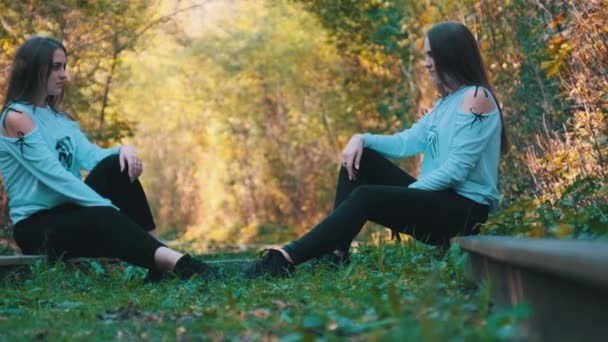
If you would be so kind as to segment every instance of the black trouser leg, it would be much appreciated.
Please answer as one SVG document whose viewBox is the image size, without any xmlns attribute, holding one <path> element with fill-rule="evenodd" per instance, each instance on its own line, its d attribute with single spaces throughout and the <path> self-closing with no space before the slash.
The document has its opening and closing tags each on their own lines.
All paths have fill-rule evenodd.
<svg viewBox="0 0 608 342">
<path fill-rule="evenodd" d="M 84 182 L 102 196 L 111 200 L 114 205 L 120 208 L 120 212 L 110 207 L 84 207 L 68 204 L 39 212 L 16 224 L 15 229 L 15 240 L 25 254 L 47 254 L 54 258 L 62 256 L 67 258 L 78 257 L 116 257 L 133 264 L 155 270 L 154 254 L 157 248 L 165 246 L 145 231 L 154 229 L 155 225 L 145 194 L 138 180 L 131 183 L 126 170 L 120 172 L 118 155 L 112 155 L 101 161 L 91 172 Z"/>
<path fill-rule="evenodd" d="M 416 181 L 416 179 L 374 150 L 364 148 L 359 170 L 356 179 L 352 181 L 348 179 L 348 174 L 345 168 L 341 167 L 339 174 L 334 205 L 334 209 L 338 207 L 354 189 L 361 185 L 386 185 L 407 186 Z"/>
<path fill-rule="evenodd" d="M 411 183 L 412 177 L 401 175 L 390 167 L 385 167 L 385 172 L 364 170 L 364 164 L 373 169 L 373 164 L 365 157 L 368 153 L 373 159 L 379 155 L 365 151 L 361 165 L 360 181 L 368 180 L 376 175 L 392 172 L 400 178 L 389 179 L 393 182 L 404 181 L 405 185 L 359 185 L 349 190 L 343 183 L 338 192 L 337 206 L 332 213 L 305 235 L 283 247 L 297 264 L 329 252 L 338 246 L 348 246 L 361 229 L 366 221 L 370 220 L 391 228 L 405 232 L 422 241 L 433 244 L 441 244 L 451 237 L 460 234 L 470 234 L 475 224 L 486 221 L 488 210 L 487 206 L 479 204 L 451 191 L 427 191 L 407 188 L 407 184 Z M 377 158 L 376 163 L 382 165 L 382 161 Z M 349 191 L 345 197 L 341 191 Z"/>
<path fill-rule="evenodd" d="M 102 160 L 90 173 L 84 182 L 103 197 L 111 200 L 113 204 L 119 208 L 122 213 L 128 216 L 143 229 L 147 231 L 155 229 L 155 225 L 145 193 L 138 179 L 131 183 L 126 168 L 121 173 L 118 155 L 111 155 Z"/>
<path fill-rule="evenodd" d="M 14 229 L 15 240 L 25 254 L 48 254 L 51 258 L 96 257 L 104 257 L 117 258 L 135 265 L 155 270 L 154 254 L 156 250 L 164 245 L 146 232 L 126 215 L 111 207 L 83 207 L 72 205 L 67 205 L 41 211 L 17 223 Z"/>
<path fill-rule="evenodd" d="M 416 179 L 374 150 L 364 148 L 362 158 L 360 164 L 360 168 L 354 181 L 348 180 L 348 173 L 344 167 L 340 168 L 334 206 L 334 210 L 344 201 L 353 190 L 362 185 L 390 185 L 407 187 L 410 184 L 417 180 Z M 335 249 L 346 252 L 350 248 L 351 240 L 346 239 L 337 244 Z"/>
</svg>

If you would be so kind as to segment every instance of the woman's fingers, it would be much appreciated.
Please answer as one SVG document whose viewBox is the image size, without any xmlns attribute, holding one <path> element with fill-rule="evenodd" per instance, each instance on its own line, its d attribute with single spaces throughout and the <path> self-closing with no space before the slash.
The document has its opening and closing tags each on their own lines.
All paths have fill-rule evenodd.
<svg viewBox="0 0 608 342">
<path fill-rule="evenodd" d="M 363 151 L 363 146 L 362 141 L 359 135 L 354 135 L 349 141 L 346 147 L 343 152 L 343 166 L 347 171 L 349 180 L 356 180 L 356 174 L 359 170 L 360 162 Z"/>
<path fill-rule="evenodd" d="M 123 172 L 126 166 L 131 183 L 132 182 L 143 173 L 143 165 L 137 154 L 134 149 L 130 146 L 124 145 L 121 149 L 119 157 L 121 172 Z"/>
<path fill-rule="evenodd" d="M 135 179 L 139 177 L 143 172 L 143 165 L 141 161 L 139 160 L 138 159 L 135 163 L 134 172 L 133 178 Z"/>
<path fill-rule="evenodd" d="M 353 153 L 348 153 L 343 156 L 343 165 L 347 171 L 349 178 L 349 180 L 355 180 L 356 178 L 356 173 L 358 169 L 356 162 L 357 162 L 358 158 L 357 159 L 358 153 L 355 152 Z"/>
<path fill-rule="evenodd" d="M 130 174 L 131 182 L 133 182 L 134 181 L 136 177 L 137 163 L 135 160 L 133 163 L 133 165 L 130 171 L 131 171 Z"/>
<path fill-rule="evenodd" d="M 349 178 L 349 180 L 353 180 L 355 176 L 353 168 L 353 160 L 352 156 L 349 156 L 346 167 Z"/>
<path fill-rule="evenodd" d="M 354 168 L 357 170 L 355 171 L 359 171 L 360 167 L 360 163 L 363 152 L 362 148 L 359 148 L 355 157 L 354 166 Z"/>
<path fill-rule="evenodd" d="M 137 158 L 133 158 L 131 162 L 129 164 L 129 171 L 128 169 L 129 176 L 132 182 L 142 174 L 143 170 L 143 165 L 141 161 Z"/>
<path fill-rule="evenodd" d="M 121 153 L 119 156 L 119 160 L 120 170 L 122 173 L 124 170 L 126 161 L 126 157 Z"/>
<path fill-rule="evenodd" d="M 351 180 L 355 181 L 359 170 L 359 165 L 362 153 L 361 149 L 360 151 L 359 149 L 353 157 L 352 167 L 352 176 Z"/>
</svg>

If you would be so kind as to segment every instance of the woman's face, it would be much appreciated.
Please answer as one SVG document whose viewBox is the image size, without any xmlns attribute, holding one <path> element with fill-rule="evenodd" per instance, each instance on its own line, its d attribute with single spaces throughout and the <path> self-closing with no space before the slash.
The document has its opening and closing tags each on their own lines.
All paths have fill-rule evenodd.
<svg viewBox="0 0 608 342">
<path fill-rule="evenodd" d="M 424 67 L 428 70 L 430 75 L 433 82 L 436 86 L 440 86 L 440 81 L 435 68 L 435 61 L 434 61 L 428 37 L 426 37 L 424 42 L 424 46 L 423 51 L 425 55 L 424 63 Z"/>
<path fill-rule="evenodd" d="M 53 59 L 50 72 L 47 83 L 47 96 L 59 96 L 61 93 L 65 83 L 67 79 L 66 64 L 67 62 L 65 52 L 61 49 L 56 49 L 53 55 Z"/>
</svg>

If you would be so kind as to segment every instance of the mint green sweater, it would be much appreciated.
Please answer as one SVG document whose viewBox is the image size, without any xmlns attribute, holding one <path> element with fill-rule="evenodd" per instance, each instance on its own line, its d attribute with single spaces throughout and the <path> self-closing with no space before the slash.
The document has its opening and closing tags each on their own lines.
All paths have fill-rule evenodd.
<svg viewBox="0 0 608 342">
<path fill-rule="evenodd" d="M 408 187 L 412 188 L 433 191 L 452 189 L 461 195 L 479 203 L 487 205 L 492 209 L 496 208 L 500 198 L 497 186 L 501 139 L 501 121 L 497 104 L 491 93 L 479 88 L 478 96 L 489 96 L 494 104 L 494 111 L 478 115 L 460 110 L 464 95 L 475 86 L 468 86 L 438 100 L 432 111 L 421 118 L 408 129 L 392 135 L 364 134 L 364 146 L 375 150 L 388 157 L 398 158 L 411 156 L 424 153 L 419 179 Z"/>
<path fill-rule="evenodd" d="M 53 111 L 50 107 L 36 107 L 26 103 L 12 103 L 2 112 L 0 120 L 3 124 L 9 108 L 30 116 L 37 127 L 23 137 L 13 138 L 0 135 L 0 172 L 3 176 L 4 186 L 9 196 L 10 219 L 14 224 L 38 211 L 51 208 L 66 203 L 72 203 L 83 206 L 112 206 L 111 201 L 100 196 L 81 180 L 80 169 L 91 170 L 105 157 L 119 152 L 119 146 L 108 149 L 101 148 L 89 141 L 80 129 L 78 124 L 61 113 Z"/>
</svg>

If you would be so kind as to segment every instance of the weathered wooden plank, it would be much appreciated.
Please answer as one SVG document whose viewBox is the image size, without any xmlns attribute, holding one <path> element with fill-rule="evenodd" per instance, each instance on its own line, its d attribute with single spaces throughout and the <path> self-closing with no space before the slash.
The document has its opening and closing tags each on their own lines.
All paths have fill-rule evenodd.
<svg viewBox="0 0 608 342">
<path fill-rule="evenodd" d="M 508 307 L 524 302 L 530 305 L 532 311 L 531 316 L 523 325 L 523 333 L 529 340 L 550 341 L 608 341 L 608 326 L 604 323 L 608 313 L 608 242 L 596 241 L 533 239 L 487 236 L 453 238 L 452 243 L 457 243 L 461 248 L 469 253 L 468 273 L 472 279 L 479 283 L 489 281 L 492 287 L 492 296 L 494 305 L 499 308 Z"/>
<path fill-rule="evenodd" d="M 44 256 L 38 255 L 12 255 L 10 256 L 0 256 L 0 267 L 4 266 L 23 265 L 32 264 L 38 260 L 44 259 Z"/>
<path fill-rule="evenodd" d="M 472 237 L 458 237 L 453 239 L 451 243 L 457 243 L 465 250 L 487 256 L 499 261 L 503 261 L 528 268 L 541 270 L 577 280 L 587 282 L 602 287 L 608 287 L 608 241 L 594 240 L 565 240 L 543 239 L 528 239 L 494 236 L 474 236 Z"/>
</svg>

